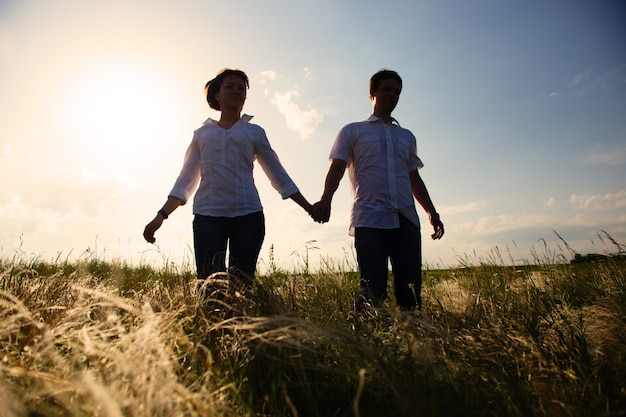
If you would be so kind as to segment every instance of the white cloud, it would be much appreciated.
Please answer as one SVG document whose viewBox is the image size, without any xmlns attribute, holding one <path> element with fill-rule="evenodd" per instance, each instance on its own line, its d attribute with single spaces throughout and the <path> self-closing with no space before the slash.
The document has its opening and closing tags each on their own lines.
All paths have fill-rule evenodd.
<svg viewBox="0 0 626 417">
<path fill-rule="evenodd" d="M 6 144 L 2 153 L 2 155 L 0 155 L 0 161 L 8 160 L 12 153 L 12 145 L 13 144 L 10 143 Z"/>
<path fill-rule="evenodd" d="M 544 206 L 548 208 L 550 208 L 554 207 L 555 203 L 555 199 L 554 197 L 550 197 L 544 200 Z"/>
<path fill-rule="evenodd" d="M 472 212 L 477 211 L 489 205 L 489 203 L 485 201 L 477 201 L 475 202 L 469 202 L 465 204 L 461 205 L 453 206 L 439 206 L 439 211 L 441 214 L 450 215 L 455 214 Z"/>
<path fill-rule="evenodd" d="M 471 223 L 467 223 L 463 225 L 463 229 L 468 229 L 472 236 L 489 236 L 501 233 L 527 229 L 542 226 L 554 224 L 554 219 L 541 215 L 524 215 L 516 216 L 508 215 L 488 216 L 482 217 Z"/>
<path fill-rule="evenodd" d="M 282 93 L 275 91 L 273 102 L 277 107 L 280 113 L 284 115 L 288 126 L 292 130 L 297 131 L 304 140 L 308 139 L 315 131 L 317 127 L 323 120 L 323 115 L 318 109 L 312 108 L 305 110 L 301 109 L 299 105 L 293 100 L 300 95 L 297 91 L 293 90 Z"/>
<path fill-rule="evenodd" d="M 626 208 L 626 190 L 622 190 L 615 193 L 597 194 L 586 194 L 580 195 L 572 194 L 569 199 L 569 204 L 576 209 L 609 209 Z"/>
<path fill-rule="evenodd" d="M 590 94 L 601 93 L 612 91 L 623 86 L 626 72 L 626 65 L 604 68 L 594 67 L 573 76 L 567 85 L 568 89 L 578 96 L 582 96 Z"/>
<path fill-rule="evenodd" d="M 265 87 L 263 95 L 272 97 L 271 101 L 285 118 L 288 128 L 299 133 L 302 139 L 305 140 L 312 136 L 318 126 L 322 121 L 324 117 L 323 112 L 316 108 L 302 109 L 295 99 L 301 95 L 296 88 L 284 92 L 276 91 L 269 87 Z M 258 82 L 263 85 L 267 85 L 280 77 L 274 70 L 266 70 L 257 74 L 255 77 Z M 313 75 L 308 67 L 304 67 L 301 74 L 305 81 L 312 81 Z"/>
<path fill-rule="evenodd" d="M 87 218 L 79 211 L 78 207 L 73 207 L 65 213 L 59 213 L 50 208 L 34 207 L 24 203 L 20 196 L 14 196 L 10 202 L 0 207 L 0 213 L 4 219 L 10 220 L 7 224 L 12 226 L 6 228 L 5 232 L 12 231 L 16 235 L 29 229 L 34 236 L 38 233 L 57 234 L 66 232 L 69 223 L 76 220 L 84 220 Z"/>
<path fill-rule="evenodd" d="M 266 70 L 259 73 L 256 77 L 257 81 L 261 84 L 267 84 L 268 82 L 273 81 L 277 78 L 277 74 L 275 71 L 271 70 Z"/>
<path fill-rule="evenodd" d="M 589 76 L 589 72 L 585 72 L 587 73 L 579 73 L 574 76 L 569 82 L 568 84 L 568 88 L 572 89 L 582 84 Z"/>
<path fill-rule="evenodd" d="M 583 158 L 583 162 L 586 164 L 595 165 L 618 165 L 626 163 L 626 142 L 615 144 L 614 145 L 596 144 L 593 147 Z"/>
<path fill-rule="evenodd" d="M 561 94 L 560 93 L 556 91 L 547 92 L 543 91 L 545 92 L 540 92 L 539 95 L 541 97 L 546 97 L 555 98 L 560 97 Z"/>
<path fill-rule="evenodd" d="M 303 75 L 306 81 L 310 81 L 313 79 L 313 75 L 309 68 L 307 67 L 305 67 L 302 72 Z"/>
</svg>

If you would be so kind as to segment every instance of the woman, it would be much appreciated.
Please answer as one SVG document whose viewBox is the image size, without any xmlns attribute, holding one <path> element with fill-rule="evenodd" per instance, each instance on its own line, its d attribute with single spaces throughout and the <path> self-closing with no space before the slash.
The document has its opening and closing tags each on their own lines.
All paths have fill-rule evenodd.
<svg viewBox="0 0 626 417">
<path fill-rule="evenodd" d="M 257 160 L 273 186 L 284 199 L 290 198 L 310 213 L 312 206 L 302 195 L 282 165 L 271 147 L 264 130 L 260 126 L 250 123 L 251 116 L 241 114 L 246 98 L 249 83 L 247 75 L 240 70 L 224 69 L 204 87 L 209 107 L 221 112 L 219 122 L 209 118 L 195 133 L 186 154 L 183 167 L 167 200 L 154 219 L 144 228 L 144 238 L 151 243 L 155 242 L 154 234 L 177 207 L 186 203 L 198 185 L 193 204 L 193 227 L 194 247 L 198 279 L 203 280 L 213 273 L 226 270 L 225 257 L 227 245 L 229 249 L 229 270 L 247 282 L 252 282 L 265 233 L 265 224 L 263 210 L 253 177 L 253 162 Z"/>
</svg>

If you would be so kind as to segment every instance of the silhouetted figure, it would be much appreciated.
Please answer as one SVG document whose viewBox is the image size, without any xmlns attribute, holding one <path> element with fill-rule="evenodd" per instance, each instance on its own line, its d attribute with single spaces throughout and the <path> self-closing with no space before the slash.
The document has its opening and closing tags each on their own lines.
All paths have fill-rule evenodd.
<svg viewBox="0 0 626 417">
<path fill-rule="evenodd" d="M 284 199 L 290 198 L 310 213 L 311 206 L 303 196 L 282 165 L 270 144 L 263 128 L 250 122 L 252 116 L 241 114 L 247 95 L 249 84 L 247 75 L 239 70 L 225 69 L 205 85 L 205 94 L 210 107 L 221 112 L 219 121 L 208 119 L 194 133 L 192 141 L 186 152 L 183 167 L 165 203 L 156 216 L 145 228 L 143 235 L 148 242 L 155 243 L 154 234 L 173 211 L 181 205 L 185 204 L 196 190 L 193 202 L 193 239 L 198 279 L 203 280 L 215 272 L 227 270 L 225 258 L 228 246 L 229 254 L 229 271 L 244 281 L 251 282 L 254 277 L 258 258 L 265 234 L 265 222 L 263 210 L 253 177 L 253 165 L 256 160 L 269 178 L 272 185 Z"/>
<path fill-rule="evenodd" d="M 416 138 L 409 130 L 402 128 L 391 115 L 398 102 L 402 88 L 402 80 L 395 71 L 382 70 L 372 76 L 370 83 L 370 95 L 373 105 L 373 114 L 366 120 L 345 125 L 339 133 L 330 154 L 331 164 L 325 180 L 324 191 L 320 201 L 314 204 L 311 214 L 317 222 L 327 222 L 330 217 L 332 199 L 347 167 L 354 199 L 351 217 L 350 234 L 354 236 L 355 246 L 360 273 L 360 290 L 354 304 L 358 308 L 368 303 L 378 307 L 387 295 L 388 263 L 390 259 L 394 276 L 394 290 L 396 301 L 401 310 L 412 310 L 421 306 L 421 244 L 420 225 L 414 202 L 414 197 L 430 216 L 430 222 L 434 228 L 433 239 L 440 239 L 444 233 L 444 227 L 418 171 L 423 165 L 417 154 Z"/>
</svg>

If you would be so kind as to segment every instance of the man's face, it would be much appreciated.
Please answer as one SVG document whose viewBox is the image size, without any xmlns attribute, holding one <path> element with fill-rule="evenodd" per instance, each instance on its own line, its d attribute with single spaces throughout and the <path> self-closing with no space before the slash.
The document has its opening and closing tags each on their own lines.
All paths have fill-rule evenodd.
<svg viewBox="0 0 626 417">
<path fill-rule="evenodd" d="M 391 113 L 395 108 L 398 102 L 402 87 L 396 79 L 390 78 L 381 81 L 377 89 L 370 92 L 375 108 L 385 112 Z"/>
</svg>

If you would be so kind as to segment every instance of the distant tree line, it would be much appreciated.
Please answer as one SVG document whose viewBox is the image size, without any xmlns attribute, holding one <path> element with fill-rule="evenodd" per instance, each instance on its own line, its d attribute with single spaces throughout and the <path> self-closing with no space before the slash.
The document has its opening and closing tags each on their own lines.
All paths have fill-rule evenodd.
<svg viewBox="0 0 626 417">
<path fill-rule="evenodd" d="M 582 254 L 576 253 L 570 263 L 590 263 L 595 262 L 618 261 L 626 261 L 626 253 L 619 252 L 621 253 L 607 254 L 588 254 L 584 255 Z"/>
</svg>

